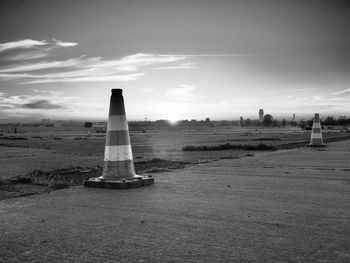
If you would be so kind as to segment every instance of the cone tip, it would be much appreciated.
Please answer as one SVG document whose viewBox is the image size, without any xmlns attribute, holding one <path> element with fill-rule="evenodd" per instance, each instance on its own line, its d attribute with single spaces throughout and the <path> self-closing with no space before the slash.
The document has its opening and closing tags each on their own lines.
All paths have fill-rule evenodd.
<svg viewBox="0 0 350 263">
<path fill-rule="evenodd" d="M 319 113 L 315 113 L 314 122 L 320 122 L 320 120 Z"/>
<path fill-rule="evenodd" d="M 122 91 L 124 90 L 120 89 L 113 89 L 111 91 L 113 96 L 114 95 L 122 95 Z"/>
</svg>

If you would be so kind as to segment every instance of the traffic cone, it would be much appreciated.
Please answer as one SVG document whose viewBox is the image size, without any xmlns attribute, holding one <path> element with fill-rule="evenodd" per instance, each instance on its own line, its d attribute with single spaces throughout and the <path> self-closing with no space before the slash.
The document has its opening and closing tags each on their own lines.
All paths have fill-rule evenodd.
<svg viewBox="0 0 350 263">
<path fill-rule="evenodd" d="M 118 188 L 132 188 L 152 184 L 154 183 L 154 178 L 151 176 L 137 176 L 135 172 L 129 133 L 125 112 L 124 101 L 122 94 L 122 89 L 112 89 L 112 94 L 110 100 L 109 115 L 107 129 L 102 176 L 84 181 L 84 186 L 91 187 Z"/>
<path fill-rule="evenodd" d="M 320 114 L 316 113 L 313 122 L 311 138 L 311 141 L 309 145 L 308 143 L 308 146 L 313 147 L 324 147 L 325 145 L 323 142 L 321 127 L 319 115 Z"/>
</svg>

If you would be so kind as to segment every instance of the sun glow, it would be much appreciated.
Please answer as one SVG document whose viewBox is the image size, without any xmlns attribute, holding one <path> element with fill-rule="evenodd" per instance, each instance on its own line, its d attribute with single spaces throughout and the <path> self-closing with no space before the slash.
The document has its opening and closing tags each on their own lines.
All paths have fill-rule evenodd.
<svg viewBox="0 0 350 263">
<path fill-rule="evenodd" d="M 179 118 L 177 117 L 170 116 L 166 119 L 171 123 L 169 124 L 175 125 L 179 120 Z"/>
<path fill-rule="evenodd" d="M 170 113 L 172 114 L 168 114 L 166 117 L 166 118 L 169 122 L 171 125 L 175 125 L 180 119 L 180 116 L 179 115 L 175 113 Z"/>
</svg>

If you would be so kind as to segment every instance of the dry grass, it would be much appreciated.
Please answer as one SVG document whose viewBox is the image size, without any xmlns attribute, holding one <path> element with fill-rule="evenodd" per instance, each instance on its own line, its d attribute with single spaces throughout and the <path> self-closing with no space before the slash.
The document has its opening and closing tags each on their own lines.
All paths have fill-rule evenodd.
<svg viewBox="0 0 350 263">
<path fill-rule="evenodd" d="M 232 150 L 230 149 L 239 150 L 250 150 L 261 151 L 272 150 L 276 150 L 276 147 L 270 145 L 270 146 L 261 143 L 257 145 L 250 145 L 246 144 L 242 145 L 240 144 L 236 145 L 228 143 L 224 144 L 210 146 L 206 145 L 196 146 L 188 146 L 182 147 L 183 151 L 213 151 Z"/>
</svg>

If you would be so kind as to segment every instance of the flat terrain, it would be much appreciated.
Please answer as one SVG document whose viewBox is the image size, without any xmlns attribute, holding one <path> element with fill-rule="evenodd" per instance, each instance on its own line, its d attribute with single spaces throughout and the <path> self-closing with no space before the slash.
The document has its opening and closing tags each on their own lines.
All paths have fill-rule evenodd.
<svg viewBox="0 0 350 263">
<path fill-rule="evenodd" d="M 9 199 L 0 201 L 0 261 L 7 262 L 350 262 L 350 140 L 329 143 L 325 149 L 304 148 L 257 153 L 253 156 L 236 159 L 224 159 L 196 165 L 169 172 L 154 174 L 157 184 L 143 188 L 120 191 L 77 187 L 60 190 L 45 194 Z"/>
<path fill-rule="evenodd" d="M 310 141 L 310 132 L 295 128 L 249 129 L 235 128 L 233 129 L 206 131 L 160 132 L 149 132 L 145 133 L 135 132 L 130 133 L 133 155 L 136 162 L 156 158 L 189 162 L 195 162 L 211 160 L 217 160 L 223 158 L 235 158 L 256 153 L 252 151 L 232 150 L 218 151 L 198 151 L 192 152 L 182 151 L 182 147 L 190 145 L 201 145 L 240 144 L 257 145 L 261 143 L 274 146 L 280 149 L 285 149 L 305 146 Z M 34 170 L 45 170 L 60 169 L 74 166 L 91 167 L 102 165 L 105 142 L 105 135 L 93 133 L 89 135 L 80 131 L 62 132 L 46 132 L 52 128 L 48 128 L 39 132 L 30 132 L 21 134 L 0 136 L 0 178 L 23 175 Z M 325 140 L 350 138 L 350 132 L 326 131 L 322 133 Z M 11 140 L 12 137 L 18 137 L 22 140 Z"/>
</svg>

